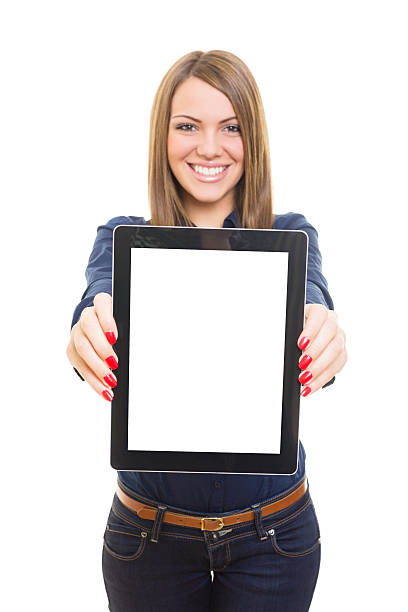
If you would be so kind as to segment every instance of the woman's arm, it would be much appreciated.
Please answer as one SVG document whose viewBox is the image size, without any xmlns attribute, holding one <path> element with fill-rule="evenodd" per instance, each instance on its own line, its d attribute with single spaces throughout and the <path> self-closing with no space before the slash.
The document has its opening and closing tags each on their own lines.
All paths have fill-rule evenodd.
<svg viewBox="0 0 408 612">
<path fill-rule="evenodd" d="M 309 342 L 299 345 L 303 352 L 299 361 L 301 372 L 299 376 L 301 384 L 305 386 L 302 393 L 309 394 L 333 384 L 336 378 L 333 374 L 337 373 L 344 367 L 347 357 L 345 346 L 345 334 L 338 324 L 333 302 L 328 287 L 327 281 L 322 272 L 322 259 L 318 243 L 318 232 L 306 219 L 303 214 L 289 213 L 291 217 L 290 222 L 290 229 L 304 230 L 309 237 L 308 250 L 305 318 L 305 326 L 299 337 L 298 342 L 306 337 Z"/>
<path fill-rule="evenodd" d="M 117 225 L 145 224 L 144 218 L 140 217 L 118 216 L 111 219 L 105 224 L 97 227 L 97 233 L 85 273 L 87 283 L 87 287 L 82 295 L 80 303 L 75 308 L 71 324 L 71 330 L 75 323 L 79 320 L 82 310 L 88 306 L 92 306 L 95 295 L 101 292 L 105 292 L 112 295 L 112 260 L 113 230 Z"/>
<path fill-rule="evenodd" d="M 113 231 L 116 226 L 121 225 L 141 225 L 146 223 L 143 217 L 123 216 L 119 216 L 111 219 L 105 224 L 97 227 L 97 233 L 85 273 L 87 283 L 87 287 L 82 295 L 81 300 L 74 310 L 73 316 L 71 324 L 71 329 L 79 320 L 82 312 L 86 307 L 93 306 L 95 296 L 100 293 L 107 293 L 112 296 L 112 261 Z M 84 380 L 75 367 L 74 370 L 82 380 Z"/>
<path fill-rule="evenodd" d="M 300 229 L 307 232 L 309 238 L 307 276 L 306 293 L 306 304 L 320 304 L 324 306 L 328 309 L 334 311 L 334 304 L 328 289 L 327 281 L 322 272 L 322 258 L 318 243 L 318 232 L 306 219 L 303 215 L 299 215 Z M 326 388 L 335 382 L 335 375 L 321 387 Z"/>
</svg>

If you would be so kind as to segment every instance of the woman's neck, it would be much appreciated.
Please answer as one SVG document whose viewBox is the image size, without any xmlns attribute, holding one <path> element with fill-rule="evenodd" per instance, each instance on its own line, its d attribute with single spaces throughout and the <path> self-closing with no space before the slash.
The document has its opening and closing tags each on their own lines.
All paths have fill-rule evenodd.
<svg viewBox="0 0 408 612">
<path fill-rule="evenodd" d="M 192 198 L 188 198 L 183 201 L 183 205 L 189 217 L 194 224 L 199 227 L 213 227 L 218 228 L 223 227 L 223 223 L 225 219 L 233 210 L 235 206 L 231 198 L 225 198 L 224 201 L 211 203 L 192 201 Z"/>
</svg>

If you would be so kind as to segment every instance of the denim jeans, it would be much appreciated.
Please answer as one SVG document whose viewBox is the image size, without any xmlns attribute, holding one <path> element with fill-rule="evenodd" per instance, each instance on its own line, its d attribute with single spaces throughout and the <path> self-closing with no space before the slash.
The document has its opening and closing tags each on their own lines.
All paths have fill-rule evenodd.
<svg viewBox="0 0 408 612">
<path fill-rule="evenodd" d="M 296 488 L 298 484 L 277 496 L 253 505 L 254 519 L 216 531 L 203 531 L 193 527 L 178 526 L 161 521 L 166 509 L 194 516 L 209 516 L 152 501 L 132 493 L 133 498 L 159 508 L 155 521 L 142 518 L 122 504 L 115 492 L 104 535 L 102 558 L 103 576 L 111 612 L 303 612 L 309 610 L 319 572 L 321 551 L 319 526 L 308 486 L 303 496 L 289 507 L 264 517 L 260 513 L 262 506 L 289 493 Z M 241 508 L 218 516 L 226 516 L 250 508 Z"/>
</svg>

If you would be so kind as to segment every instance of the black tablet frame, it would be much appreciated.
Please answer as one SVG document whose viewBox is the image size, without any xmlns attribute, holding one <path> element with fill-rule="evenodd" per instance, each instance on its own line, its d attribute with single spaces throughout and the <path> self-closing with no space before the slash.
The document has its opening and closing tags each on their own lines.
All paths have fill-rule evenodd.
<svg viewBox="0 0 408 612">
<path fill-rule="evenodd" d="M 119 367 L 115 372 L 118 382 L 112 402 L 111 415 L 111 467 L 123 471 L 145 471 L 256 474 L 294 474 L 298 465 L 298 443 L 300 396 L 300 389 L 298 361 L 302 352 L 297 345 L 297 340 L 304 326 L 304 316 L 307 270 L 308 234 L 301 230 L 249 229 L 241 228 L 210 228 L 177 226 L 117 225 L 113 233 L 113 260 L 112 265 L 113 313 L 118 329 L 118 339 L 114 347 L 119 359 Z M 289 253 L 288 264 L 286 317 L 281 439 L 280 454 L 252 453 L 193 452 L 128 450 L 129 335 L 130 307 L 131 248 L 204 249 L 201 243 L 203 238 L 206 245 L 211 244 L 211 249 L 285 252 Z"/>
</svg>

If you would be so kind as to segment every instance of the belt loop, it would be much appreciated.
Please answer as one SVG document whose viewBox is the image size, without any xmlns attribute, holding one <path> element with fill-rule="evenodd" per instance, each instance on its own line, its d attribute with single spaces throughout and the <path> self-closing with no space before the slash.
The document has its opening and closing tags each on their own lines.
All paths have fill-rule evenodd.
<svg viewBox="0 0 408 612">
<path fill-rule="evenodd" d="M 159 535 L 164 515 L 165 511 L 167 510 L 167 506 L 162 505 L 158 505 L 158 507 L 153 526 L 150 540 L 153 542 L 157 543 L 159 538 Z"/>
<path fill-rule="evenodd" d="M 255 526 L 260 540 L 264 540 L 268 537 L 266 531 L 263 527 L 262 516 L 262 510 L 259 503 L 257 503 L 257 504 L 250 505 L 254 512 L 255 517 L 254 515 Z"/>
</svg>

